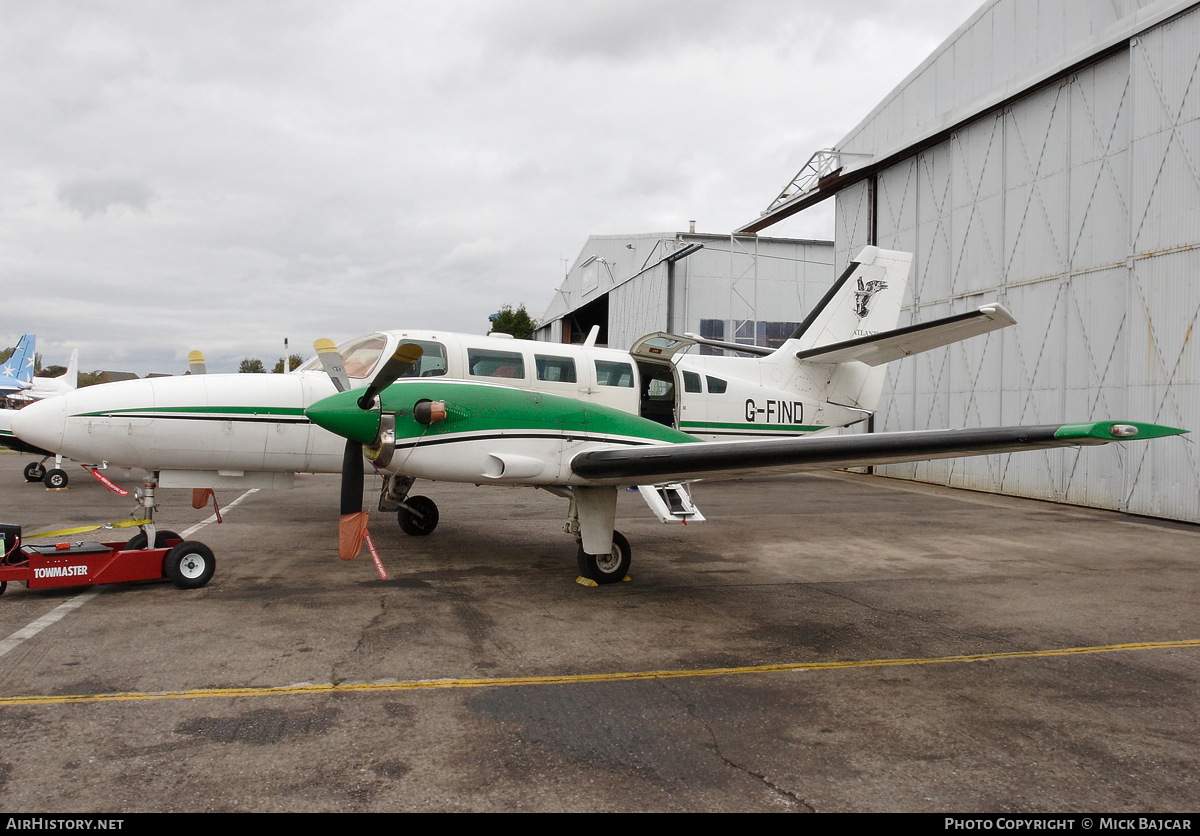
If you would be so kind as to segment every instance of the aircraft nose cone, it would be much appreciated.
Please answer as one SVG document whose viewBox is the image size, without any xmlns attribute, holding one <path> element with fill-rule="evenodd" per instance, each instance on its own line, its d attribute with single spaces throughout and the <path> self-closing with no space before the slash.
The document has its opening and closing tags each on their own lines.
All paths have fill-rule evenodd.
<svg viewBox="0 0 1200 836">
<path fill-rule="evenodd" d="M 305 411 L 306 416 L 315 424 L 333 433 L 351 440 L 367 444 L 373 443 L 378 435 L 381 413 L 377 410 L 363 410 L 357 404 L 357 398 L 361 395 L 361 390 L 353 392 L 344 392 L 324 399 L 308 407 Z"/>
<path fill-rule="evenodd" d="M 51 452 L 58 452 L 61 448 L 66 423 L 67 407 L 65 395 L 37 401 L 22 409 L 12 416 L 11 425 L 13 434 L 23 442 Z"/>
</svg>

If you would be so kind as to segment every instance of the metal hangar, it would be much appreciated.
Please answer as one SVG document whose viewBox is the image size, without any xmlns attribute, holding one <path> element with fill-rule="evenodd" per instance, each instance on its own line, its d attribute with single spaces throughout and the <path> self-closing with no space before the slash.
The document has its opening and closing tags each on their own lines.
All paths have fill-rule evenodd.
<svg viewBox="0 0 1200 836">
<path fill-rule="evenodd" d="M 714 339 L 763 346 L 777 346 L 783 342 L 834 280 L 834 242 L 740 235 L 713 235 L 693 231 L 590 237 L 542 316 L 535 338 L 555 342 L 583 342 L 594 324 L 599 326 L 598 344 L 627 350 L 637 338 L 655 331 L 690 332 Z"/>
<path fill-rule="evenodd" d="M 999 299 L 1017 316 L 1017 327 L 890 365 L 877 431 L 1044 423 L 1125 417 L 1200 431 L 1200 26 L 1200 3 L 1169 0 L 994 0 L 987 2 L 832 149 L 818 152 L 760 216 L 737 231 L 748 236 L 825 198 L 836 200 L 835 269 L 840 271 L 865 243 L 915 253 L 904 316 L 918 323 Z M 881 474 L 1200 523 L 1200 459 L 1194 442 L 1180 442 L 1089 451 L 1069 449 L 1024 456 L 995 456 L 876 468 Z"/>
</svg>

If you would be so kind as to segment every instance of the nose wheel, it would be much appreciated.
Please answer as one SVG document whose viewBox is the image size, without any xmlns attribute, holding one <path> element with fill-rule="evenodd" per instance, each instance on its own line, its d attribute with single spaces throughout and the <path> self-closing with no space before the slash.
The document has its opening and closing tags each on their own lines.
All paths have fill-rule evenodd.
<svg viewBox="0 0 1200 836">
<path fill-rule="evenodd" d="M 430 534 L 436 527 L 439 521 L 439 513 L 435 502 L 427 497 L 423 496 L 410 496 L 404 500 L 398 512 L 398 520 L 400 528 L 407 534 L 414 536 L 422 536 Z"/>
</svg>

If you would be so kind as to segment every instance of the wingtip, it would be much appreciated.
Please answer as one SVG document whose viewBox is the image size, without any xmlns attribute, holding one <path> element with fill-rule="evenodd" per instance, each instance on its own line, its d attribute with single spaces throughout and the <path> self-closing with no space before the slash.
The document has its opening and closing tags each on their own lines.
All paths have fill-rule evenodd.
<svg viewBox="0 0 1200 836">
<path fill-rule="evenodd" d="M 1120 441 L 1143 440 L 1185 434 L 1190 431 L 1184 429 L 1148 423 L 1127 421 L 1102 421 L 1098 422 L 1062 425 L 1055 433 L 1056 438 L 1068 440 L 1074 438 L 1091 438 L 1106 441 Z"/>
</svg>

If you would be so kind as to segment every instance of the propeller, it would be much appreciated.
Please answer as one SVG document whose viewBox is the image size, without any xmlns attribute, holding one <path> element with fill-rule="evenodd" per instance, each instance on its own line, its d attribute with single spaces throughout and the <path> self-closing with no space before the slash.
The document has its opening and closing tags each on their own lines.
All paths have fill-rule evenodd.
<svg viewBox="0 0 1200 836">
<path fill-rule="evenodd" d="M 364 446 L 362 441 L 348 439 L 344 449 L 341 484 L 338 556 L 346 561 L 360 554 L 370 512 L 363 510 Z M 358 407 L 366 413 L 374 409 L 378 395 L 420 360 L 424 350 L 418 344 L 403 342 L 383 365 L 357 402 Z M 342 356 L 332 341 L 320 338 L 314 345 L 323 367 L 339 392 L 350 390 L 350 383 Z M 367 448 L 367 454 L 377 466 L 385 466 L 390 458 L 394 443 L 395 415 L 381 415 L 374 441 Z"/>
<path fill-rule="evenodd" d="M 202 351 L 196 350 L 189 353 L 189 368 L 190 374 L 195 375 L 206 374 L 206 364 Z"/>
</svg>

